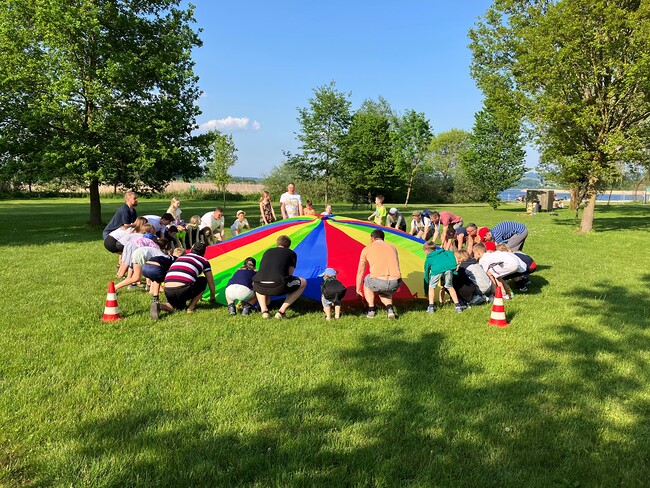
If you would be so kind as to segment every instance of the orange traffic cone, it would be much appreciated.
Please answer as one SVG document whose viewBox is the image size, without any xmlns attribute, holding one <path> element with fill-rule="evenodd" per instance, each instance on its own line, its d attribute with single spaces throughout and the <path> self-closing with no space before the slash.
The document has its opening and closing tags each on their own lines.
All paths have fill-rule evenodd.
<svg viewBox="0 0 650 488">
<path fill-rule="evenodd" d="M 121 315 L 120 317 L 119 311 L 115 287 L 113 280 L 108 284 L 108 290 L 104 313 L 102 321 L 107 322 L 121 320 Z"/>
<path fill-rule="evenodd" d="M 507 323 L 502 293 L 501 288 L 497 286 L 492 308 L 490 319 L 487 324 L 502 328 L 506 328 L 509 324 Z"/>
</svg>

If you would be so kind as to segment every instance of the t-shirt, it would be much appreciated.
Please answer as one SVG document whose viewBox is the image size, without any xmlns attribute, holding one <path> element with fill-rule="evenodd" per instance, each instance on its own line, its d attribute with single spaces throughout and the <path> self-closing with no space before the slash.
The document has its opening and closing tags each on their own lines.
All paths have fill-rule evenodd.
<svg viewBox="0 0 650 488">
<path fill-rule="evenodd" d="M 178 257 L 170 267 L 165 279 L 165 283 L 173 282 L 177 282 L 189 285 L 195 282 L 197 278 L 201 273 L 205 273 L 212 270 L 209 261 L 203 257 L 193 253 L 188 253 L 188 254 Z"/>
<path fill-rule="evenodd" d="M 231 230 L 233 233 L 238 230 L 240 232 L 246 228 L 250 227 L 249 223 L 248 223 L 247 219 L 243 219 L 243 221 L 238 220 L 237 218 L 233 224 L 232 223 Z"/>
<path fill-rule="evenodd" d="M 491 270 L 497 276 L 504 276 L 513 273 L 526 271 L 526 266 L 524 262 L 513 253 L 504 251 L 497 251 L 486 253 L 480 258 L 479 263 L 485 271 Z"/>
<path fill-rule="evenodd" d="M 180 208 L 176 208 L 174 209 L 170 207 L 167 212 L 171 214 L 174 218 L 173 224 L 176 225 L 180 225 L 182 221 L 181 216 L 182 212 Z"/>
<path fill-rule="evenodd" d="M 200 223 L 200 229 L 208 227 L 215 233 L 220 233 L 224 230 L 224 225 L 225 220 L 223 214 L 219 219 L 215 219 L 213 213 L 215 212 L 208 212 L 202 216 Z"/>
<path fill-rule="evenodd" d="M 118 209 L 112 218 L 106 226 L 103 231 L 103 240 L 109 235 L 109 233 L 125 224 L 131 224 L 135 221 L 137 217 L 137 213 L 135 209 L 128 206 L 129 205 L 124 204 Z"/>
<path fill-rule="evenodd" d="M 257 283 L 261 282 L 280 283 L 284 282 L 286 277 L 290 276 L 289 268 L 297 266 L 297 254 L 292 250 L 287 248 L 277 247 L 267 250 L 264 254 L 260 263 L 259 270 L 254 276 L 253 281 Z"/>
<path fill-rule="evenodd" d="M 123 228 L 125 227 L 119 227 L 119 228 L 111 232 L 109 235 L 118 241 L 128 235 L 132 234 L 133 232 L 133 228 L 131 227 Z"/>
<path fill-rule="evenodd" d="M 421 217 L 419 221 L 415 219 L 412 219 L 411 226 L 411 230 L 415 229 L 419 231 L 423 231 L 425 228 L 430 226 L 431 225 L 431 221 L 429 218 L 425 217 Z"/>
<path fill-rule="evenodd" d="M 389 214 L 387 214 L 387 224 L 389 227 L 393 227 L 399 229 L 405 229 L 406 225 L 402 214 L 398 211 L 395 215 Z"/>
<path fill-rule="evenodd" d="M 280 202 L 281 204 L 285 203 L 284 204 L 285 211 L 288 217 L 295 217 L 300 215 L 300 205 L 302 205 L 301 196 L 298 194 L 290 194 L 286 192 L 281 195 Z"/>
<path fill-rule="evenodd" d="M 169 269 L 171 265 L 176 259 L 174 256 L 164 254 L 160 256 L 155 256 L 149 259 L 148 262 L 153 262 L 159 264 L 161 269 L 163 273 L 166 273 Z"/>
<path fill-rule="evenodd" d="M 241 285 L 246 287 L 252 289 L 253 278 L 257 271 L 246 268 L 242 268 L 237 270 L 228 282 L 226 286 L 235 285 Z"/>
<path fill-rule="evenodd" d="M 132 258 L 132 264 L 136 264 L 142 267 L 149 260 L 153 257 L 158 256 L 165 255 L 159 248 L 151 247 L 140 247 L 133 251 Z"/>
<path fill-rule="evenodd" d="M 446 225 L 452 225 L 458 223 L 462 221 L 462 218 L 451 213 L 446 211 L 444 211 L 439 213 L 439 216 L 440 222 L 443 226 Z"/>
<path fill-rule="evenodd" d="M 380 225 L 385 221 L 387 213 L 386 207 L 382 205 L 383 206 L 377 206 L 375 212 L 374 224 Z"/>
<path fill-rule="evenodd" d="M 507 222 L 502 222 L 493 227 L 490 232 L 494 241 L 498 243 L 506 242 L 512 237 L 517 234 L 521 234 L 525 232 L 526 228 L 525 224 L 509 221 L 505 221 Z"/>
<path fill-rule="evenodd" d="M 360 257 L 360 263 L 366 263 L 370 268 L 370 277 L 377 278 L 388 280 L 396 280 L 401 278 L 401 274 L 399 264 L 398 252 L 394 245 L 379 239 L 372 242 L 362 250 Z"/>
<path fill-rule="evenodd" d="M 151 215 L 147 215 L 143 217 L 146 218 L 149 224 L 153 225 L 155 229 L 156 233 L 162 231 L 165 226 L 160 225 L 161 216 Z"/>
</svg>

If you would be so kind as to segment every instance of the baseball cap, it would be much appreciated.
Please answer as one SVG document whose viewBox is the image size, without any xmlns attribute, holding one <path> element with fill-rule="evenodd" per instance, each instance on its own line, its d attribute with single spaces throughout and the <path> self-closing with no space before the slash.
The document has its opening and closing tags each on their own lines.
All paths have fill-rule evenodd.
<svg viewBox="0 0 650 488">
<path fill-rule="evenodd" d="M 484 243 L 487 252 L 488 251 L 492 251 L 492 252 L 496 251 L 496 243 L 492 241 L 490 241 Z"/>
<path fill-rule="evenodd" d="M 477 232 L 481 241 L 484 241 L 485 237 L 485 236 L 489 231 L 490 230 L 486 227 L 479 228 Z"/>
<path fill-rule="evenodd" d="M 245 214 L 247 213 L 242 210 L 238 210 L 236 214 L 237 215 L 242 214 L 247 215 Z"/>
<path fill-rule="evenodd" d="M 397 213 L 397 209 L 394 207 L 389 209 L 389 214 L 395 214 Z"/>
<path fill-rule="evenodd" d="M 322 277 L 326 275 L 331 276 L 336 276 L 337 274 L 336 270 L 328 267 L 322 273 L 317 276 Z"/>
</svg>

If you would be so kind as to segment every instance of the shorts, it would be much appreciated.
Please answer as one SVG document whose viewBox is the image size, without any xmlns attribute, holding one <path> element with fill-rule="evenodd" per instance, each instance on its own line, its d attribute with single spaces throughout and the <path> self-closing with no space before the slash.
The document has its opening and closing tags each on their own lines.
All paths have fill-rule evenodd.
<svg viewBox="0 0 650 488">
<path fill-rule="evenodd" d="M 330 307 L 335 304 L 333 302 L 328 300 L 323 296 L 321 296 L 321 302 L 324 308 L 325 307 Z"/>
<path fill-rule="evenodd" d="M 381 297 L 390 298 L 400 287 L 402 283 L 401 278 L 396 280 L 389 280 L 374 278 L 369 275 L 367 275 L 364 280 L 364 285 L 374 292 L 379 294 Z"/>
<path fill-rule="evenodd" d="M 183 310 L 187 308 L 187 302 L 204 293 L 207 286 L 207 279 L 203 276 L 199 276 L 193 284 L 170 288 L 166 287 L 165 290 L 165 295 L 169 303 L 177 310 Z"/>
<path fill-rule="evenodd" d="M 289 294 L 299 289 L 301 285 L 301 281 L 300 278 L 293 276 L 288 276 L 284 281 L 279 283 L 273 282 L 269 283 L 257 282 L 253 283 L 253 287 L 255 292 L 265 296 L 277 296 Z"/>
<path fill-rule="evenodd" d="M 121 254 L 124 248 L 124 247 L 120 242 L 113 237 L 109 235 L 104 241 L 104 246 L 109 252 L 114 253 Z"/>
<path fill-rule="evenodd" d="M 255 294 L 253 290 L 243 285 L 239 284 L 233 284 L 226 287 L 225 292 L 226 299 L 229 301 L 245 301 L 247 302 L 254 298 Z"/>
<path fill-rule="evenodd" d="M 161 266 L 152 264 L 147 264 L 145 263 L 142 267 L 142 275 L 146 278 L 150 279 L 152 281 L 159 283 L 163 283 L 165 278 L 166 273 Z"/>
<path fill-rule="evenodd" d="M 444 281 L 442 281 L 442 286 L 447 289 L 453 288 L 453 270 L 449 270 L 442 273 L 434 275 L 430 278 L 429 283 L 429 288 L 435 288 L 440 283 L 442 278 L 444 278 Z"/>
</svg>

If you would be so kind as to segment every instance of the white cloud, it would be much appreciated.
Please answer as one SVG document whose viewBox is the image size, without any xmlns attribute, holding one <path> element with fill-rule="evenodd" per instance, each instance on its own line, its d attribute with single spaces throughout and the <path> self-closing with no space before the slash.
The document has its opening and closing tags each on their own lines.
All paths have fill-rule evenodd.
<svg viewBox="0 0 650 488">
<path fill-rule="evenodd" d="M 261 124 L 256 120 L 250 121 L 249 117 L 235 117 L 229 116 L 222 119 L 212 119 L 200 125 L 199 129 L 204 131 L 211 130 L 217 130 L 231 132 L 252 130 L 257 131 L 261 129 Z"/>
</svg>

